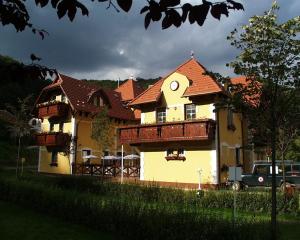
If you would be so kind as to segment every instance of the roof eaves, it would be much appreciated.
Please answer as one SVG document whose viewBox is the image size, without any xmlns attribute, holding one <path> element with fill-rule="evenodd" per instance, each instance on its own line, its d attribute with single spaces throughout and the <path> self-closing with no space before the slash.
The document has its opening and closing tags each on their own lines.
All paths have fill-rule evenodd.
<svg viewBox="0 0 300 240">
<path fill-rule="evenodd" d="M 221 90 L 217 91 L 211 91 L 199 93 L 193 93 L 187 94 L 185 93 L 181 96 L 185 97 L 188 97 L 201 95 L 205 95 L 219 93 L 225 93 Z"/>
</svg>

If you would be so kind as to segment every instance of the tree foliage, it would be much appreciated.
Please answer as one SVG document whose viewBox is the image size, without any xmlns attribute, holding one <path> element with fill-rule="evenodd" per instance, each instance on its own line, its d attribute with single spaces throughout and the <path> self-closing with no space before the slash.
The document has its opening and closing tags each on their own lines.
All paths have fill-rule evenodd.
<svg viewBox="0 0 300 240">
<path fill-rule="evenodd" d="M 232 0 L 217 2 L 202 0 L 202 4 L 193 5 L 189 3 L 181 4 L 181 0 L 147 0 L 145 6 L 141 9 L 140 13 L 145 15 L 144 25 L 147 29 L 150 23 L 162 20 L 162 28 L 165 29 L 172 26 L 179 27 L 188 19 L 190 24 L 198 23 L 199 27 L 203 25 L 209 13 L 219 21 L 222 15 L 229 16 L 229 10 L 244 10 L 243 5 L 242 4 Z M 33 33 L 38 33 L 43 39 L 47 33 L 44 29 L 37 29 L 30 21 L 30 17 L 24 0 L 0 0 L 0 21 L 4 27 L 4 25 L 12 24 L 17 31 L 22 31 L 27 28 L 31 28 Z M 78 0 L 35 0 L 35 4 L 42 8 L 51 4 L 52 7 L 56 12 L 59 19 L 68 16 L 69 20 L 72 22 L 79 11 L 84 16 L 89 16 L 89 11 L 85 4 Z M 113 7 L 118 12 L 121 10 L 128 13 L 132 7 L 133 0 L 98 0 L 98 2 L 105 3 L 107 4 L 107 8 Z M 89 1 L 94 2 L 94 0 Z"/>
<path fill-rule="evenodd" d="M 244 26 L 242 31 L 234 30 L 228 38 L 233 46 L 241 50 L 241 54 L 230 65 L 234 70 L 236 74 L 243 75 L 247 77 L 247 84 L 232 86 L 232 91 L 236 93 L 234 100 L 237 102 L 243 98 L 243 104 L 237 107 L 245 113 L 248 117 L 254 134 L 264 143 L 270 144 L 271 135 L 273 131 L 272 126 L 275 122 L 276 132 L 282 126 L 287 126 L 295 125 L 299 119 L 299 105 L 300 59 L 300 41 L 297 37 L 300 31 L 300 17 L 293 18 L 284 23 L 277 23 L 277 14 L 278 7 L 275 3 L 271 10 L 267 12 L 262 16 L 255 16 L 249 19 L 249 25 Z"/>
<path fill-rule="evenodd" d="M 31 129 L 28 123 L 32 116 L 31 113 L 31 108 L 29 104 L 31 96 L 27 96 L 26 98 L 22 99 L 18 98 L 18 106 L 16 107 L 11 105 L 7 105 L 6 110 L 1 112 L 5 112 L 8 117 L 8 119 L 5 115 L 1 114 L 0 119 L 6 121 L 4 120 L 10 119 L 7 123 L 7 128 L 10 134 L 13 138 L 17 139 L 18 144 L 17 142 L 18 147 L 16 163 L 16 176 L 18 176 L 19 165 L 20 159 L 20 155 L 22 144 L 22 139 L 27 136 L 31 134 Z"/>
<path fill-rule="evenodd" d="M 44 79 L 47 77 L 47 71 L 45 67 L 41 67 L 35 64 L 26 65 L 15 60 L 9 57 L 0 55 L 0 86 L 1 84 L 0 93 L 0 109 L 4 109 L 7 103 L 17 108 L 18 102 L 16 96 L 23 100 L 27 95 L 32 95 L 32 98 L 30 100 L 29 105 L 33 105 L 33 101 L 38 95 L 42 89 L 44 87 L 50 83 L 50 81 Z"/>
<path fill-rule="evenodd" d="M 259 135 L 267 138 L 272 151 L 272 211 L 271 215 L 272 229 L 272 239 L 276 239 L 276 179 L 275 170 L 276 150 L 279 134 L 279 128 L 283 129 L 287 124 L 291 124 L 294 121 L 285 121 L 292 119 L 299 122 L 299 108 L 294 108 L 300 104 L 300 102 L 293 103 L 300 99 L 294 97 L 299 94 L 300 80 L 300 42 L 299 38 L 300 28 L 300 18 L 299 16 L 282 23 L 278 23 L 277 17 L 278 5 L 274 2 L 271 9 L 263 15 L 250 18 L 248 25 L 244 26 L 241 31 L 234 30 L 228 38 L 233 46 L 240 50 L 240 55 L 230 65 L 237 74 L 246 76 L 247 83 L 240 87 L 240 91 L 237 89 L 234 90 L 240 93 L 245 103 L 244 113 L 251 119 L 254 124 L 256 133 L 260 131 Z"/>
<path fill-rule="evenodd" d="M 108 110 L 105 106 L 94 118 L 92 122 L 92 131 L 91 138 L 98 142 L 99 146 L 99 150 L 100 152 L 107 149 L 111 149 L 114 143 L 115 137 L 115 128 L 112 121 L 111 120 L 108 115 Z"/>
</svg>

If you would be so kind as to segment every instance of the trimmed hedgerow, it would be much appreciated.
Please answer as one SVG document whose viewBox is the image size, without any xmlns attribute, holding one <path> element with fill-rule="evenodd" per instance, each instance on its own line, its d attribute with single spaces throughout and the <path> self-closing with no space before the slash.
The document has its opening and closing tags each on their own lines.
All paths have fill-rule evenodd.
<svg viewBox="0 0 300 240">
<path fill-rule="evenodd" d="M 81 176 L 55 176 L 57 177 L 38 175 L 27 175 L 24 179 L 28 181 L 43 183 L 47 186 L 53 186 L 64 189 L 71 190 L 75 190 L 81 192 L 88 192 L 114 198 L 122 198 L 133 199 L 137 201 L 154 202 L 178 204 L 185 204 L 195 206 L 202 208 L 233 208 L 233 191 L 206 191 L 197 196 L 196 191 L 187 191 L 171 188 L 162 188 L 156 185 L 145 186 L 130 184 L 123 184 L 107 182 L 103 182 L 93 177 Z M 271 211 L 271 193 L 267 191 L 257 191 L 251 192 L 249 191 L 237 192 L 237 209 L 252 212 L 267 213 Z M 277 196 L 277 207 L 279 213 L 286 213 L 295 215 L 300 214 L 299 205 L 299 192 L 287 197 L 278 191 Z"/>
<path fill-rule="evenodd" d="M 189 204 L 176 204 L 157 202 L 138 201 L 125 196 L 117 198 L 109 197 L 89 192 L 80 192 L 76 190 L 67 189 L 35 182 L 13 179 L 8 179 L 0 178 L 0 199 L 17 203 L 30 208 L 33 208 L 41 212 L 54 215 L 77 223 L 84 224 L 96 229 L 115 232 L 121 239 L 162 239 L 166 240 L 171 239 L 222 239 L 226 240 L 229 239 L 269 239 L 269 234 L 268 224 L 262 220 L 255 219 L 247 219 L 239 218 L 235 225 L 225 217 L 221 215 L 217 215 L 213 212 L 209 213 Z"/>
</svg>

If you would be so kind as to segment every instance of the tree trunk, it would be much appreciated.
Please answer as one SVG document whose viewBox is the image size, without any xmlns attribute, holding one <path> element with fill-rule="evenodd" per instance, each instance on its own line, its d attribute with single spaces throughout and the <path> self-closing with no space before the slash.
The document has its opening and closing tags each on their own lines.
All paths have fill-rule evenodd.
<svg viewBox="0 0 300 240">
<path fill-rule="evenodd" d="M 282 180 L 283 188 L 282 188 L 284 195 L 286 192 L 286 185 L 285 170 L 284 157 L 284 153 L 281 154 L 282 168 Z"/>
<path fill-rule="evenodd" d="M 16 171 L 16 177 L 18 177 L 19 162 L 20 156 L 20 152 L 21 140 L 21 136 L 19 136 L 18 139 L 18 149 L 17 156 Z"/>
<path fill-rule="evenodd" d="M 271 137 L 272 163 L 272 201 L 271 220 L 271 238 L 272 240 L 276 240 L 276 228 L 277 230 L 276 223 L 276 211 L 277 207 L 276 196 L 276 122 L 274 106 L 273 106 L 271 111 L 272 116 L 271 129 Z"/>
</svg>

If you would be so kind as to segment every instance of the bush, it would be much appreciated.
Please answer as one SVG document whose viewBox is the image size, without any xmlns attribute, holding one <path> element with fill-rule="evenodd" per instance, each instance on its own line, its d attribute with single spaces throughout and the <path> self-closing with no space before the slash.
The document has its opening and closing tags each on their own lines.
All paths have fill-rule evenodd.
<svg viewBox="0 0 300 240">
<path fill-rule="evenodd" d="M 110 198 L 125 198 L 129 200 L 141 201 L 155 203 L 186 205 L 202 208 L 216 208 L 214 209 L 225 208 L 232 209 L 234 194 L 232 191 L 201 191 L 201 196 L 195 191 L 185 191 L 180 189 L 168 188 L 162 188 L 156 185 L 151 185 L 145 186 L 130 184 L 123 184 L 99 181 L 97 178 L 88 176 L 54 176 L 56 177 L 41 175 L 27 175 L 24 179 L 29 181 L 42 183 L 46 185 L 69 190 L 75 190 L 81 192 L 87 192 L 96 194 Z M 250 212 L 265 213 L 269 213 L 271 210 L 271 193 L 266 191 L 256 191 L 250 192 L 246 191 L 237 193 L 237 209 Z M 286 213 L 295 215 L 300 214 L 299 207 L 299 194 L 297 193 L 287 198 L 281 193 L 281 192 L 277 192 L 277 207 L 279 213 Z"/>
<path fill-rule="evenodd" d="M 79 192 L 75 190 L 59 188 L 53 185 L 46 186 L 44 183 L 39 183 L 22 180 L 5 178 L 0 178 L 0 199 L 21 204 L 27 207 L 32 208 L 45 213 L 50 214 L 103 231 L 103 230 L 115 232 L 121 239 L 170 239 L 174 240 L 179 239 L 237 239 L 268 239 L 269 230 L 266 222 L 255 219 L 238 219 L 237 223 L 234 227 L 231 221 L 222 216 L 200 210 L 193 205 L 185 205 L 169 204 L 158 202 L 153 202 L 139 201 L 135 199 L 128 199 L 125 195 L 131 188 L 135 191 L 140 191 L 134 186 L 126 186 L 123 188 L 117 188 L 117 185 L 109 185 L 123 191 L 123 197 L 117 198 L 108 198 L 99 194 L 95 194 L 88 192 Z M 155 188 L 141 188 L 145 193 L 144 198 L 151 196 L 161 196 L 164 190 Z M 180 192 L 168 190 L 169 196 L 175 196 Z M 182 201 L 181 197 L 185 194 L 181 192 L 179 197 L 176 201 Z M 103 190 L 108 185 L 102 184 Z M 82 183 L 82 185 L 76 185 L 83 187 L 87 183 Z M 78 181 L 69 179 L 65 181 Z M 86 179 L 87 182 L 94 181 Z M 69 183 L 64 186 L 70 186 Z"/>
</svg>

